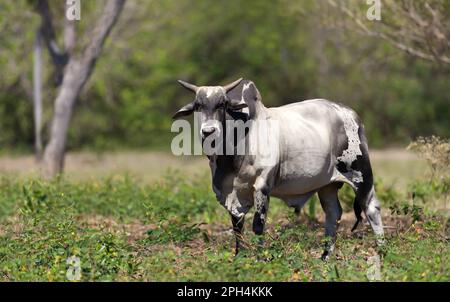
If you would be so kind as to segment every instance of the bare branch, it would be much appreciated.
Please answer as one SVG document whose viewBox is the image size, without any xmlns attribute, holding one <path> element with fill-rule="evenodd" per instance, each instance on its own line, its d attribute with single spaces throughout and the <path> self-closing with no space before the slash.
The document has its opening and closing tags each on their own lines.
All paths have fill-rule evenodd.
<svg viewBox="0 0 450 302">
<path fill-rule="evenodd" d="M 75 47 L 76 43 L 76 38 L 75 21 L 73 20 L 68 20 L 66 17 L 64 25 L 64 46 L 65 52 L 69 55 L 71 55 Z"/>
<path fill-rule="evenodd" d="M 54 73 L 55 85 L 58 86 L 61 84 L 63 75 L 63 70 L 67 63 L 69 58 L 68 54 L 59 48 L 56 41 L 56 36 L 52 20 L 51 12 L 47 0 L 37 0 L 36 8 L 41 17 L 41 25 L 40 30 L 48 50 L 49 50 L 50 56 L 55 67 Z"/>
<path fill-rule="evenodd" d="M 55 65 L 65 65 L 67 62 L 67 56 L 58 46 L 56 42 L 56 36 L 55 31 L 53 25 L 51 12 L 48 4 L 47 0 L 37 0 L 36 8 L 41 17 L 41 30 L 43 38 L 45 42 L 50 53 L 52 59 Z"/>
<path fill-rule="evenodd" d="M 368 36 L 380 38 L 397 48 L 413 56 L 426 60 L 441 63 L 450 64 L 450 56 L 447 55 L 450 44 L 450 33 L 446 34 L 444 28 L 448 31 L 450 25 L 443 23 L 437 8 L 434 8 L 426 1 L 423 7 L 427 10 L 419 12 L 415 6 L 416 2 L 410 1 L 402 1 L 400 6 L 397 1 L 391 1 L 384 3 L 384 10 L 390 9 L 395 14 L 396 18 L 404 21 L 401 25 L 384 22 L 372 22 L 373 26 L 369 26 L 345 5 L 332 0 L 327 0 L 330 5 L 340 10 L 356 27 L 357 31 Z"/>
</svg>

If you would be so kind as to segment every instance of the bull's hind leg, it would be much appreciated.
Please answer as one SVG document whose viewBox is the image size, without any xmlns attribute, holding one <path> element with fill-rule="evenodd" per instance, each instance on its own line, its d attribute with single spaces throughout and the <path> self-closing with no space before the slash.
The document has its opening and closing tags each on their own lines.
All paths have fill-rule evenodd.
<svg viewBox="0 0 450 302">
<path fill-rule="evenodd" d="M 355 211 L 361 212 L 361 210 L 364 211 L 366 217 L 377 238 L 377 244 L 382 246 L 384 234 L 383 227 L 381 218 L 381 214 L 380 203 L 376 196 L 373 184 L 368 188 L 360 185 L 356 192 L 355 203 Z M 354 229 L 357 225 L 356 223 Z"/>
<path fill-rule="evenodd" d="M 336 238 L 337 229 L 341 218 L 342 213 L 342 209 L 338 197 L 338 190 L 341 185 L 337 183 L 333 183 L 321 188 L 318 192 L 319 197 L 321 205 L 325 213 L 325 246 L 324 251 L 322 255 L 322 260 L 327 260 L 329 256 L 333 251 Z"/>
</svg>

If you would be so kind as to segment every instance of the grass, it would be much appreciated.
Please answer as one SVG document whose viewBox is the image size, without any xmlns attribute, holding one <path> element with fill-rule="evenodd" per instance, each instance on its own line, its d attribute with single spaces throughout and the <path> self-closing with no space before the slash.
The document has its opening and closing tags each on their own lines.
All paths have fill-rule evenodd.
<svg viewBox="0 0 450 302">
<path fill-rule="evenodd" d="M 352 212 L 344 215 L 335 252 L 327 263 L 320 261 L 323 216 L 319 206 L 305 206 L 305 214 L 299 218 L 294 216 L 293 211 L 276 199 L 272 201 L 264 247 L 258 251 L 256 237 L 250 230 L 251 215 L 247 221 L 245 236 L 249 249 L 235 258 L 233 251 L 234 241 L 228 214 L 215 200 L 207 173 L 193 179 L 173 170 L 156 183 L 142 184 L 131 177 L 118 175 L 84 182 L 61 179 L 51 182 L 42 182 L 35 179 L 6 177 L 0 179 L 0 281 L 68 281 L 67 272 L 74 268 L 66 260 L 74 255 L 80 259 L 82 281 L 346 281 L 365 281 L 371 266 L 368 261 L 372 256 L 381 255 L 381 281 L 450 281 L 448 235 L 448 223 L 445 214 L 426 208 L 427 200 L 443 194 L 440 190 L 423 191 L 418 204 L 407 202 L 408 194 L 378 182 L 379 197 L 383 200 L 384 221 L 387 226 L 387 243 L 381 252 L 376 249 L 372 233 L 366 225 L 353 234 L 349 232 L 354 219 Z M 340 194 L 345 209 L 350 210 L 351 192 L 347 188 Z"/>
</svg>

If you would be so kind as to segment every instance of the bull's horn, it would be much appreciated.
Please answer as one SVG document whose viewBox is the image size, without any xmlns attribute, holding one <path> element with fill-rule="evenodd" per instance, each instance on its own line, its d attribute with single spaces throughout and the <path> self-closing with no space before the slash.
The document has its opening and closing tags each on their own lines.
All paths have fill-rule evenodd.
<svg viewBox="0 0 450 302">
<path fill-rule="evenodd" d="M 179 83 L 184 87 L 189 90 L 195 93 L 197 92 L 198 88 L 199 87 L 193 84 L 191 84 L 181 80 L 178 80 L 178 84 Z"/>
<path fill-rule="evenodd" d="M 228 92 L 234 88 L 238 85 L 240 84 L 240 82 L 244 79 L 242 78 L 239 79 L 227 85 L 223 86 L 224 90 L 227 92 Z"/>
</svg>

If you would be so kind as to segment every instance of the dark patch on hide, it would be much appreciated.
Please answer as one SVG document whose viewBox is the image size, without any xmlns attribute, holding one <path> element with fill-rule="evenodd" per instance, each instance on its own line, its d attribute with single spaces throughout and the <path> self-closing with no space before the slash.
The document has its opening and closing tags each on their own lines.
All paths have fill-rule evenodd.
<svg viewBox="0 0 450 302">
<path fill-rule="evenodd" d="M 244 79 L 234 88 L 228 92 L 227 93 L 227 94 L 230 99 L 241 100 L 242 96 L 242 91 L 245 84 L 248 84 L 252 81 Z"/>
<path fill-rule="evenodd" d="M 354 118 L 358 126 L 358 134 L 360 141 L 359 147 L 361 151 L 362 155 L 357 155 L 355 160 L 350 164 L 350 170 L 361 172 L 363 180 L 362 182 L 353 182 L 356 187 L 354 205 L 354 210 L 357 220 L 351 231 L 353 231 L 362 219 L 361 213 L 367 208 L 371 190 L 373 186 L 373 175 L 369 157 L 367 141 L 365 134 L 364 127 L 359 117 L 355 113 Z M 336 157 L 341 157 L 344 151 L 348 149 L 348 138 L 342 121 L 340 119 L 335 129 L 339 129 L 336 134 L 335 139 L 335 143 Z M 339 172 L 344 173 L 350 172 L 346 163 L 338 160 L 336 167 Z M 347 108 L 349 107 L 341 104 L 337 104 L 342 107 Z"/>
<path fill-rule="evenodd" d="M 347 167 L 345 163 L 341 161 L 338 161 L 337 167 L 336 165 L 338 171 L 342 173 L 346 173 L 348 172 Z"/>
<path fill-rule="evenodd" d="M 264 230 L 264 222 L 261 218 L 261 214 L 257 212 L 255 212 L 255 213 L 252 226 L 253 232 L 257 235 L 262 235 Z"/>
<path fill-rule="evenodd" d="M 367 141 L 365 136 L 363 124 L 359 123 L 358 134 L 361 142 L 359 147 L 362 153 L 352 164 L 352 169 L 355 169 L 361 172 L 363 177 L 363 182 L 357 183 L 355 184 L 357 188 L 355 196 L 354 207 L 355 216 L 358 218 L 355 224 L 352 229 L 352 231 L 355 230 L 359 223 L 362 219 L 361 213 L 366 210 L 368 205 L 370 196 L 371 190 L 374 184 L 373 181 L 373 175 L 370 161 L 369 157 Z"/>
<path fill-rule="evenodd" d="M 217 108 L 225 103 L 225 95 L 222 93 L 217 93 L 211 94 L 208 98 L 205 91 L 201 91 L 197 94 L 195 102 L 197 106 L 201 106 L 203 109 L 202 111 L 205 113 L 212 112 L 216 110 Z"/>
<path fill-rule="evenodd" d="M 249 114 L 241 112 L 235 112 L 240 114 L 241 115 L 245 115 L 247 120 L 253 117 L 254 116 L 255 108 L 255 104 L 254 97 L 256 97 L 257 96 L 252 94 L 257 94 L 257 91 L 255 91 L 256 87 L 252 81 L 244 79 L 240 83 L 240 84 L 228 92 L 227 95 L 230 99 L 235 100 L 241 100 L 243 97 L 243 91 L 244 85 L 248 85 L 248 84 L 252 83 L 254 87 L 255 88 L 251 90 L 254 92 L 250 95 L 248 91 L 244 96 L 244 100 L 246 103 L 248 107 Z M 238 118 L 241 120 L 242 116 Z"/>
<path fill-rule="evenodd" d="M 369 157 L 367 141 L 365 137 L 364 128 L 361 123 L 359 124 L 358 135 L 360 139 L 360 143 L 359 147 L 362 154 L 357 156 L 356 160 L 351 164 L 351 169 L 361 172 L 363 177 L 363 182 L 357 183 L 358 191 L 363 190 L 361 191 L 368 192 L 372 188 L 373 182 L 373 177 L 371 165 Z"/>
<path fill-rule="evenodd" d="M 222 194 L 226 195 L 231 192 L 223 192 L 223 184 L 227 177 L 235 174 L 237 170 L 237 165 L 239 164 L 235 156 L 222 155 L 216 157 L 216 168 L 215 172 L 213 176 L 213 186 L 220 190 Z"/>
</svg>

